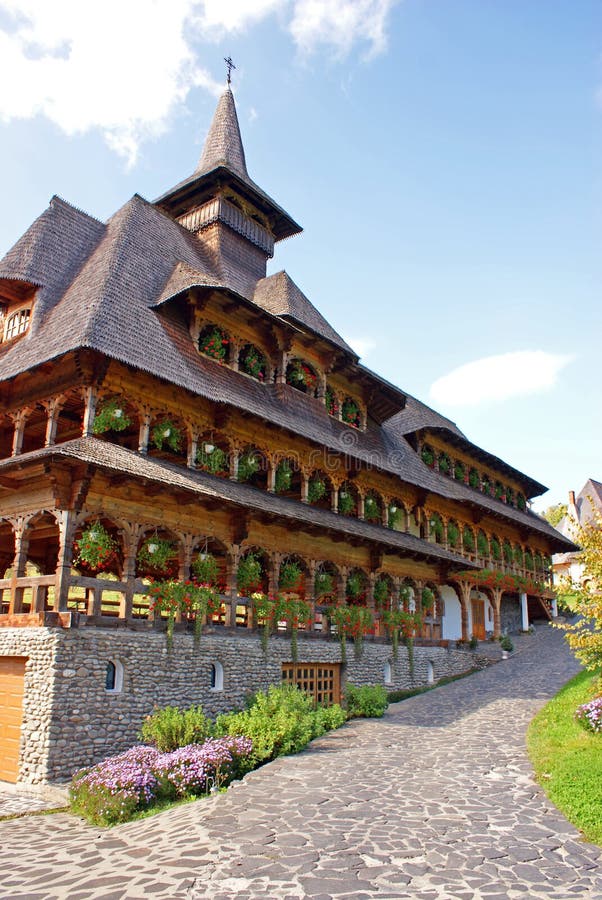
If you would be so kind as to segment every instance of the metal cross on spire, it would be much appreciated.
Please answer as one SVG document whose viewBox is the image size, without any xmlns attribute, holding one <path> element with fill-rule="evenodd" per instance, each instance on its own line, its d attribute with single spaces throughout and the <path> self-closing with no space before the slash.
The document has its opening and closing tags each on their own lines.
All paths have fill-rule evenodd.
<svg viewBox="0 0 602 900">
<path fill-rule="evenodd" d="M 227 81 L 228 87 L 231 83 L 231 75 L 232 69 L 236 68 L 230 56 L 227 58 L 223 58 L 227 66 L 228 71 L 227 72 Z"/>
</svg>

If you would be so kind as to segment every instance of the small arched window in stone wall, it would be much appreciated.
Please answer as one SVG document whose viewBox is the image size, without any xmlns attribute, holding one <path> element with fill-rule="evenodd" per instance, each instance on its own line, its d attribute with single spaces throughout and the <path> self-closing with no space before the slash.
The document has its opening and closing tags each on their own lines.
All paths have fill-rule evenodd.
<svg viewBox="0 0 602 900">
<path fill-rule="evenodd" d="M 216 692 L 223 691 L 224 687 L 224 673 L 222 664 L 218 661 L 211 662 L 210 671 L 210 690 Z"/>
<path fill-rule="evenodd" d="M 266 382 L 268 371 L 268 364 L 265 355 L 254 344 L 246 344 L 241 350 L 239 356 L 239 370 L 261 382 Z"/>
<path fill-rule="evenodd" d="M 341 412 L 341 420 L 346 424 L 358 429 L 361 427 L 362 419 L 359 403 L 351 397 L 347 397 L 342 401 Z"/>
<path fill-rule="evenodd" d="M 123 666 L 119 661 L 113 660 L 109 660 L 107 663 L 105 673 L 105 690 L 109 693 L 120 693 L 123 688 Z"/>
<path fill-rule="evenodd" d="M 434 684 L 434 666 L 432 661 L 427 661 L 427 684 Z"/>
<path fill-rule="evenodd" d="M 304 360 L 296 358 L 290 361 L 287 366 L 286 373 L 286 383 L 298 390 L 311 396 L 315 397 L 317 393 L 318 383 L 318 378 L 317 374 L 312 366 Z"/>
<path fill-rule="evenodd" d="M 383 675 L 384 684 L 388 685 L 392 683 L 392 667 L 390 662 L 386 661 L 384 664 L 384 668 Z"/>
<path fill-rule="evenodd" d="M 201 331 L 198 345 L 199 351 L 210 358 L 222 363 L 226 362 L 228 358 L 230 339 L 228 334 L 221 328 L 214 324 L 208 324 Z"/>
</svg>

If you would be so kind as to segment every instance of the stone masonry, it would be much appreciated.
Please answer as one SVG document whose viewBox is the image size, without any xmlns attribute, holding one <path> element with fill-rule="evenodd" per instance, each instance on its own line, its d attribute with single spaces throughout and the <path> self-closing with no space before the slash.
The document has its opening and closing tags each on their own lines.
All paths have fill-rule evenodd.
<svg viewBox="0 0 602 900">
<path fill-rule="evenodd" d="M 0 635 L 0 655 L 27 656 L 19 784 L 67 781 L 74 771 L 133 745 L 142 721 L 156 706 L 201 704 L 210 717 L 243 705 L 247 694 L 281 681 L 281 663 L 291 662 L 290 641 L 284 636 L 271 636 L 266 659 L 257 634 L 204 634 L 197 649 L 190 634 L 175 633 L 172 654 L 168 653 L 165 634 L 154 631 L 138 632 L 125 629 L 3 629 Z M 342 677 L 353 684 L 385 684 L 385 668 L 390 668 L 389 690 L 403 689 L 471 669 L 481 659 L 468 651 L 435 647 L 414 648 L 414 672 L 411 676 L 407 649 L 400 645 L 397 660 L 393 659 L 391 645 L 365 642 L 361 659 L 356 661 L 352 644 L 348 646 L 347 663 Z M 299 661 L 340 662 L 339 642 L 299 638 Z M 109 660 L 123 666 L 123 683 L 121 691 L 105 690 L 106 671 Z M 223 690 L 211 689 L 211 663 L 219 663 L 223 669 Z"/>
</svg>

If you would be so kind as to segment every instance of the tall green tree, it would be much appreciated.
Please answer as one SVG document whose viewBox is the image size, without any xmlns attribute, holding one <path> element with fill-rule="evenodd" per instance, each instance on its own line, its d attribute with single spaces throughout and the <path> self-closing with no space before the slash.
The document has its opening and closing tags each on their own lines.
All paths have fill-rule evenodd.
<svg viewBox="0 0 602 900">
<path fill-rule="evenodd" d="M 549 507 L 542 512 L 542 516 L 555 528 L 567 514 L 568 509 L 567 504 L 559 503 Z"/>
</svg>

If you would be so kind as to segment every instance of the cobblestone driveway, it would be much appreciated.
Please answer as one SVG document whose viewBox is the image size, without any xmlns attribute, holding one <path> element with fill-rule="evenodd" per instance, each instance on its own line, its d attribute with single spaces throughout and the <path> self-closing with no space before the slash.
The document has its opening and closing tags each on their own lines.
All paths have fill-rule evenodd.
<svg viewBox="0 0 602 900">
<path fill-rule="evenodd" d="M 215 900 L 258 898 L 409 898 L 602 898 L 602 856 L 599 849 L 585 843 L 535 786 L 524 748 L 524 732 L 533 713 L 577 670 L 559 633 L 544 627 L 510 659 L 468 678 L 395 706 L 383 720 L 355 722 L 318 741 L 302 755 L 277 761 L 231 788 L 227 794 L 102 833 L 65 814 L 0 822 L 0 897 L 5 898 L 104 898 L 211 898 Z"/>
</svg>

